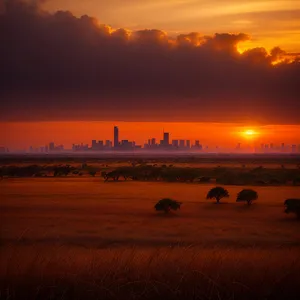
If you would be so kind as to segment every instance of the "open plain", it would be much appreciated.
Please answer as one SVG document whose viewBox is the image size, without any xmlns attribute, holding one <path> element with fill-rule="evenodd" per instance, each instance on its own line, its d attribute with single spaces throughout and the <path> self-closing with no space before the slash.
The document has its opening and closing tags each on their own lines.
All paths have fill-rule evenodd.
<svg viewBox="0 0 300 300">
<path fill-rule="evenodd" d="M 300 186 L 280 186 L 254 187 L 260 197 L 251 207 L 235 201 L 236 195 L 244 186 L 226 186 L 231 196 L 218 205 L 211 200 L 206 200 L 206 194 L 214 184 L 122 181 L 116 182 L 105 182 L 100 177 L 52 177 L 48 178 L 5 178 L 0 183 L 0 196 L 1 238 L 0 253 L 1 299 L 62 299 L 66 298 L 125 299 L 150 299 L 161 296 L 167 299 L 178 299 L 185 297 L 196 299 L 278 299 L 289 296 L 290 300 L 299 292 L 300 272 L 300 225 L 295 216 L 284 214 L 283 201 L 287 198 L 300 198 Z M 183 202 L 181 210 L 168 215 L 154 211 L 154 204 L 165 196 Z"/>
</svg>

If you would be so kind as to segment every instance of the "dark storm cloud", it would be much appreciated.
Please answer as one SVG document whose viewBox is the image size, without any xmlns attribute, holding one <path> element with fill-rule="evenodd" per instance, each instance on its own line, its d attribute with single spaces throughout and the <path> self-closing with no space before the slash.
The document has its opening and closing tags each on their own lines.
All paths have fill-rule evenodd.
<svg viewBox="0 0 300 300">
<path fill-rule="evenodd" d="M 66 119 L 70 118 L 99 119 L 112 118 L 129 119 L 164 119 L 164 111 L 166 119 L 181 120 L 231 121 L 248 118 L 265 122 L 300 123 L 299 113 L 300 109 L 299 93 L 300 79 L 299 59 L 290 64 L 286 61 L 275 66 L 271 64 L 278 60 L 291 59 L 291 55 L 278 48 L 273 49 L 270 54 L 263 48 L 250 49 L 241 55 L 237 52 L 237 44 L 250 38 L 245 34 L 217 34 L 213 36 L 203 36 L 198 33 L 180 35 L 175 39 L 169 38 L 165 32 L 158 30 L 143 30 L 132 33 L 124 29 L 113 30 L 109 27 L 88 16 L 77 18 L 67 11 L 59 11 L 54 14 L 38 11 L 36 4 L 27 5 L 15 0 L 9 2 L 4 13 L 0 17 L 0 27 L 1 45 L 0 49 L 1 75 L 1 118 L 6 120 L 23 119 Z"/>
</svg>

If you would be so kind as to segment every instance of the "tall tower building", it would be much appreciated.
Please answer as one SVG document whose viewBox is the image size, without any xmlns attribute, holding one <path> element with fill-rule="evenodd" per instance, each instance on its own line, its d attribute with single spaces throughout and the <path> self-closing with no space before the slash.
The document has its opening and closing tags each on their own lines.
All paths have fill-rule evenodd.
<svg viewBox="0 0 300 300">
<path fill-rule="evenodd" d="M 55 150 L 55 146 L 54 142 L 50 142 L 49 145 L 49 151 L 54 151 Z"/>
<path fill-rule="evenodd" d="M 168 146 L 169 144 L 169 133 L 168 132 L 164 132 L 163 137 L 163 142 L 164 146 Z"/>
<path fill-rule="evenodd" d="M 119 130 L 117 126 L 114 126 L 114 148 L 117 148 L 119 145 Z"/>
</svg>

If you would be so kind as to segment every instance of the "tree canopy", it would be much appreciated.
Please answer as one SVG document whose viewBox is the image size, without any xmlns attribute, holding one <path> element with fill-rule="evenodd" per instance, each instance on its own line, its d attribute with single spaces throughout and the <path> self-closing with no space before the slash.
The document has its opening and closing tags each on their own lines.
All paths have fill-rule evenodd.
<svg viewBox="0 0 300 300">
<path fill-rule="evenodd" d="M 255 190 L 251 189 L 244 189 L 240 191 L 237 196 L 236 202 L 247 202 L 249 206 L 252 202 L 258 198 L 258 194 Z"/>
<path fill-rule="evenodd" d="M 216 199 L 217 203 L 223 198 L 229 197 L 229 192 L 225 189 L 223 187 L 217 186 L 219 187 L 212 188 L 208 193 L 206 197 L 206 199 Z"/>
<path fill-rule="evenodd" d="M 172 199 L 168 198 L 164 198 L 164 199 L 159 200 L 155 207 L 154 207 L 156 211 L 164 211 L 166 213 L 171 212 L 169 211 L 173 210 L 177 211 L 176 210 L 180 209 L 180 207 L 182 203 Z"/>
</svg>

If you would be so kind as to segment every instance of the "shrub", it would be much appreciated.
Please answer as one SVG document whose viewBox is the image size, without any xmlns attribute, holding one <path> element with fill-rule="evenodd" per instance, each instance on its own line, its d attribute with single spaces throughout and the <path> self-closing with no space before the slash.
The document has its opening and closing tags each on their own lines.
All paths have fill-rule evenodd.
<svg viewBox="0 0 300 300">
<path fill-rule="evenodd" d="M 229 197 L 229 194 L 227 190 L 222 187 L 214 187 L 216 188 L 212 188 L 208 193 L 206 199 L 216 199 L 216 202 L 219 203 L 219 202 L 222 198 Z"/>
<path fill-rule="evenodd" d="M 168 198 L 164 198 L 159 201 L 158 202 L 154 207 L 156 211 L 164 211 L 166 213 L 170 212 L 172 210 L 176 211 L 176 210 L 180 209 L 180 207 L 182 203 L 172 199 Z"/>
<path fill-rule="evenodd" d="M 298 219 L 300 219 L 300 199 L 288 199 L 284 201 L 285 209 L 285 213 L 291 213 L 289 212 L 295 213 Z"/>
<path fill-rule="evenodd" d="M 253 201 L 257 199 L 258 197 L 258 195 L 256 191 L 251 189 L 244 189 L 240 191 L 237 196 L 236 202 L 247 202 L 248 205 L 251 205 Z"/>
</svg>

